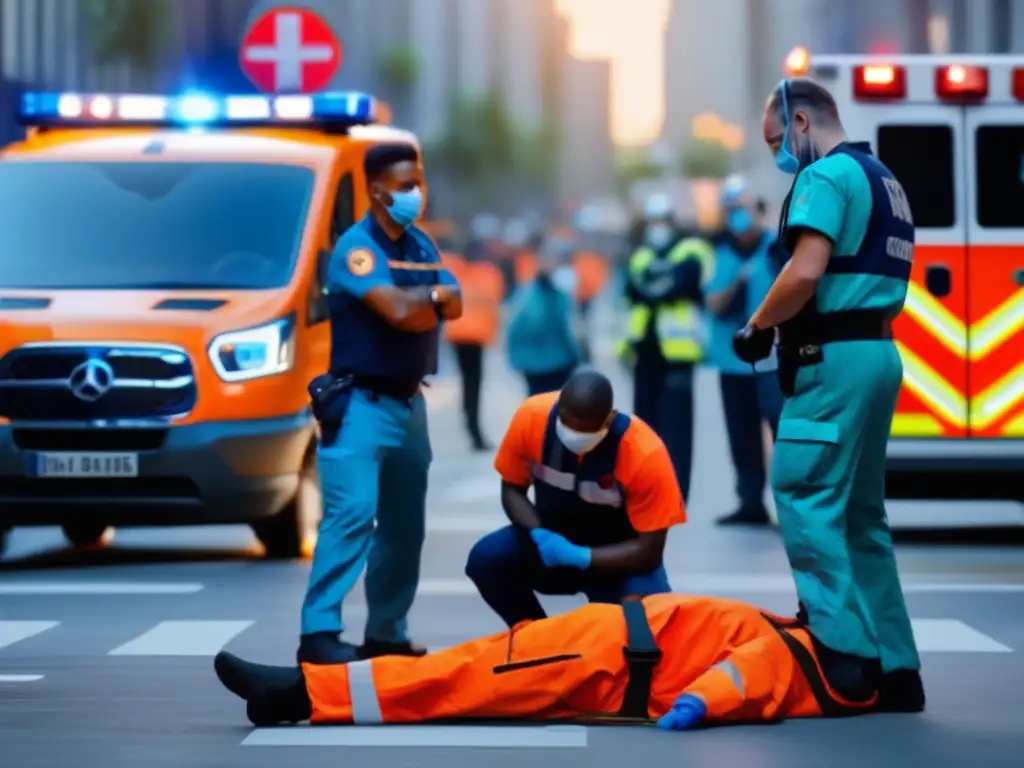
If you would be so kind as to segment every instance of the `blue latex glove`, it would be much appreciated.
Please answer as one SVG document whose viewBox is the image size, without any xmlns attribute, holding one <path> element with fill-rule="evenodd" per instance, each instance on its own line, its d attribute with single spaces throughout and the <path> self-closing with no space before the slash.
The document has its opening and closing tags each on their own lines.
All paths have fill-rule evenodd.
<svg viewBox="0 0 1024 768">
<path fill-rule="evenodd" d="M 561 535 L 545 529 L 537 528 L 530 531 L 532 539 L 536 545 L 541 559 L 545 566 L 550 567 L 565 566 L 587 571 L 591 564 L 591 549 L 573 544 Z"/>
<path fill-rule="evenodd" d="M 691 694 L 683 694 L 675 702 L 672 709 L 657 721 L 657 726 L 662 729 L 682 731 L 691 729 L 701 725 L 707 715 L 707 707 L 704 701 L 698 697 Z"/>
</svg>

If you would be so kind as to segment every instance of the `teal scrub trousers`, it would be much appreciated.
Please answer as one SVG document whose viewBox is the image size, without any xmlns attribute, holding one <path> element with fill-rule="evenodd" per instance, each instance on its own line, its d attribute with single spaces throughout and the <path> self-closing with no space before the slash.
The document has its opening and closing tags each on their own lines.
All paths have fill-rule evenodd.
<svg viewBox="0 0 1024 768">
<path fill-rule="evenodd" d="M 822 346 L 824 362 L 798 369 L 794 395 L 787 399 L 782 411 L 770 477 L 781 530 L 800 599 L 808 613 L 810 629 L 820 642 L 836 651 L 881 661 L 883 672 L 921 668 L 900 581 L 884 505 L 887 444 L 902 378 L 902 361 L 892 341 L 835 342 Z"/>
<path fill-rule="evenodd" d="M 418 394 L 409 405 L 395 399 L 355 390 L 335 442 L 317 451 L 323 513 L 301 617 L 301 633 L 343 632 L 342 604 L 366 566 L 365 589 L 368 608 L 366 638 L 391 643 L 408 642 L 406 618 L 414 599 L 419 579 L 421 553 L 425 535 L 425 513 L 428 471 L 432 459 L 424 397 Z"/>
</svg>

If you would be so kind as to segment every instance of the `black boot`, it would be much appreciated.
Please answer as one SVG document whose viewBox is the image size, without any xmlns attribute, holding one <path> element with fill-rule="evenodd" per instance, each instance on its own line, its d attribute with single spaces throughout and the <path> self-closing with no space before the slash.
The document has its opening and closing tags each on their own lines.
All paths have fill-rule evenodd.
<svg viewBox="0 0 1024 768">
<path fill-rule="evenodd" d="M 716 525 L 721 526 L 766 526 L 770 525 L 770 519 L 767 511 L 763 507 L 750 509 L 742 508 L 728 515 L 723 516 L 716 519 Z"/>
<path fill-rule="evenodd" d="M 882 675 L 879 690 L 878 711 L 897 713 L 916 713 L 925 711 L 926 701 L 922 678 L 920 672 L 916 670 L 896 670 Z"/>
<path fill-rule="evenodd" d="M 323 664 L 344 664 L 358 660 L 357 647 L 350 643 L 343 641 L 337 632 L 319 632 L 301 635 L 297 656 L 298 663 Z"/>
<path fill-rule="evenodd" d="M 247 715 L 251 723 L 258 727 L 267 727 L 284 723 L 298 723 L 309 719 L 312 713 L 312 706 L 307 693 L 304 677 L 299 667 L 276 667 L 251 663 L 223 651 L 215 656 L 214 667 L 219 680 L 231 692 L 247 702 Z"/>
<path fill-rule="evenodd" d="M 855 703 L 868 701 L 873 697 L 878 689 L 878 674 L 879 664 L 877 660 L 836 651 L 821 643 L 813 633 L 809 632 L 823 675 L 830 688 L 845 700 Z"/>
</svg>

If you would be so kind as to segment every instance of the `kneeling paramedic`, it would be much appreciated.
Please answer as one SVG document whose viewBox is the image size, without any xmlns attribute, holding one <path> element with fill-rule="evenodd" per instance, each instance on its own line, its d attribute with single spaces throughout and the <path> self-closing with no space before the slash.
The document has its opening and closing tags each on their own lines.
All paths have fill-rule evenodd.
<svg viewBox="0 0 1024 768">
<path fill-rule="evenodd" d="M 310 383 L 310 393 L 321 430 L 318 462 L 323 501 L 323 515 L 302 614 L 299 661 L 332 664 L 387 653 L 422 654 L 425 650 L 409 642 L 406 633 L 406 617 L 414 598 L 425 531 L 425 500 L 431 456 L 424 399 L 420 390 L 423 377 L 436 371 L 439 322 L 461 315 L 461 301 L 456 281 L 440 266 L 440 255 L 429 237 L 413 225 L 423 206 L 423 174 L 417 149 L 407 144 L 384 144 L 369 150 L 364 161 L 371 211 L 338 239 L 329 266 L 326 286 L 331 328 L 331 371 Z M 340 639 L 342 603 L 366 565 L 365 587 L 369 612 L 364 645 L 359 649 Z"/>
<path fill-rule="evenodd" d="M 780 385 L 787 398 L 780 418 L 771 481 L 782 534 L 810 631 L 830 652 L 821 659 L 836 690 L 873 689 L 881 667 L 881 706 L 894 711 L 923 711 L 925 704 L 918 654 L 900 582 L 884 504 L 887 443 L 902 377 L 902 361 L 892 338 L 892 322 L 902 310 L 913 258 L 915 230 L 906 193 L 891 172 L 871 154 L 870 145 L 847 142 L 832 95 L 811 80 L 790 80 L 775 89 L 765 111 L 764 134 L 781 170 L 797 175 L 783 214 L 780 241 L 793 254 L 748 326 L 735 339 L 736 353 L 748 363 L 768 356 L 778 328 Z"/>
<path fill-rule="evenodd" d="M 593 604 L 419 658 L 386 657 L 346 664 L 273 667 L 250 663 L 223 651 L 214 659 L 215 670 L 224 687 L 247 702 L 249 721 L 260 727 L 310 720 L 318 724 L 401 724 L 456 719 L 558 720 L 648 724 L 679 731 L 706 725 L 773 722 L 786 718 L 836 717 L 871 712 L 876 696 L 857 703 L 845 700 L 829 687 L 820 669 L 815 640 L 798 620 L 775 617 L 749 604 L 718 598 L 665 594 L 615 605 Z"/>
<path fill-rule="evenodd" d="M 666 446 L 642 420 L 614 411 L 612 384 L 600 373 L 583 370 L 573 375 L 561 391 L 529 397 L 515 414 L 497 454 L 494 465 L 500 475 L 502 506 L 513 524 L 485 536 L 471 550 L 465 570 L 485 600 L 510 627 L 529 619 L 541 619 L 546 615 L 534 592 L 552 595 L 584 594 L 592 602 L 618 603 L 627 596 L 644 596 L 671 591 L 662 560 L 668 529 L 685 521 L 685 509 Z M 532 503 L 526 493 L 532 484 L 536 499 Z"/>
</svg>

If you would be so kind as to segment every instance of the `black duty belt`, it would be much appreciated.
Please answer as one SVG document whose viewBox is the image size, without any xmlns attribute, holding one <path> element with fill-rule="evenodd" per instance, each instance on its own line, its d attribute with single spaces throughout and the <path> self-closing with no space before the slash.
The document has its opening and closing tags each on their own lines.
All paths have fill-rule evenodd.
<svg viewBox="0 0 1024 768">
<path fill-rule="evenodd" d="M 798 349 L 807 346 L 817 346 L 834 342 L 889 339 L 893 338 L 891 312 L 887 310 L 848 310 L 844 311 L 817 314 L 792 324 L 785 324 L 779 328 L 779 342 L 780 350 Z"/>
<path fill-rule="evenodd" d="M 353 378 L 353 387 L 366 390 L 373 394 L 408 402 L 418 393 L 421 385 L 421 379 L 412 379 L 356 374 Z"/>
<path fill-rule="evenodd" d="M 627 631 L 627 646 L 623 649 L 627 666 L 628 680 L 623 700 L 618 717 L 643 720 L 649 719 L 649 706 L 654 670 L 663 657 L 662 651 L 657 646 L 642 601 L 636 599 L 623 601 L 622 605 Z"/>
</svg>

